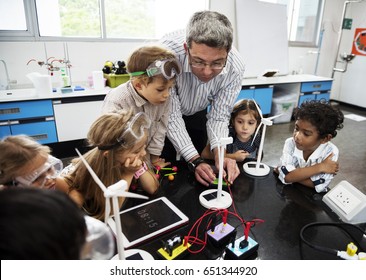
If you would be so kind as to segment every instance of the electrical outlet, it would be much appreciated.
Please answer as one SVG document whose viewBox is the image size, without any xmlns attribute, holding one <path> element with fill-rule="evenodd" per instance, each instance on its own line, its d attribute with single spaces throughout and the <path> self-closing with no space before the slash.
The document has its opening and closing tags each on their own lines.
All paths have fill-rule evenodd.
<svg viewBox="0 0 366 280">
<path fill-rule="evenodd" d="M 340 218 L 344 222 L 355 224 L 358 223 L 362 223 L 366 222 L 366 195 L 364 194 L 348 182 L 346 181 L 342 181 L 330 190 L 327 194 L 323 196 L 324 203 L 328 205 Z"/>
</svg>

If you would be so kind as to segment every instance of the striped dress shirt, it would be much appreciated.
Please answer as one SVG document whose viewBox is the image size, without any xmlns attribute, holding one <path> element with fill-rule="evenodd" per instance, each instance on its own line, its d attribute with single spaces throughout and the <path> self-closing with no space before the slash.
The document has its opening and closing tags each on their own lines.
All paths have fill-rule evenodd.
<svg viewBox="0 0 366 280">
<path fill-rule="evenodd" d="M 208 82 L 205 83 L 199 80 L 191 71 L 188 58 L 184 48 L 185 36 L 184 31 L 169 34 L 162 38 L 160 42 L 163 46 L 169 49 L 175 53 L 182 66 L 182 74 L 178 76 L 175 88 L 171 91 L 172 105 L 168 125 L 167 135 L 177 151 L 187 162 L 198 154 L 186 129 L 182 115 L 187 116 L 192 115 L 207 108 L 209 104 L 211 107 L 207 117 L 207 121 L 206 126 L 208 138 L 212 149 L 218 146 L 218 140 L 219 138 L 228 136 L 228 126 L 233 106 L 242 87 L 242 82 L 245 68 L 243 60 L 236 49 L 232 48 L 228 55 L 226 65 L 221 73 Z"/>
</svg>

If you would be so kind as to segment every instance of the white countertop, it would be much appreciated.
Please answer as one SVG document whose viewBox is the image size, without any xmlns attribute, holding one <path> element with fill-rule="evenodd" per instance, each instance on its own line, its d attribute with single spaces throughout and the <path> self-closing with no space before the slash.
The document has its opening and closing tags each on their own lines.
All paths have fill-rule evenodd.
<svg viewBox="0 0 366 280">
<path fill-rule="evenodd" d="M 55 92 L 48 95 L 37 95 L 35 88 L 21 89 L 0 90 L 0 102 L 26 101 L 36 100 L 51 99 L 60 99 L 76 97 L 93 96 L 104 95 L 108 93 L 112 88 L 106 87 L 101 90 L 95 90 L 91 88 L 85 88 L 85 90 L 71 92 L 69 93 L 57 93 Z"/>
<path fill-rule="evenodd" d="M 266 85 L 271 85 L 289 83 L 311 82 L 324 81 L 332 81 L 332 78 L 318 76 L 306 74 L 298 74 L 300 75 L 295 75 L 277 76 L 266 78 L 267 77 L 259 78 L 247 78 L 243 79 L 242 84 L 244 86 Z"/>
<path fill-rule="evenodd" d="M 52 99 L 60 99 L 76 97 L 106 95 L 112 88 L 106 87 L 101 90 L 95 90 L 91 88 L 85 88 L 85 90 L 80 91 L 76 91 L 68 93 L 51 93 L 48 95 L 37 95 L 34 88 L 20 89 L 0 90 L 0 102 L 27 101 L 33 100 Z M 332 81 L 331 78 L 316 76 L 314 75 L 302 74 L 300 75 L 296 75 L 278 76 L 266 78 L 247 78 L 242 80 L 242 86 L 270 85 L 290 83 L 310 82 L 325 81 Z"/>
</svg>

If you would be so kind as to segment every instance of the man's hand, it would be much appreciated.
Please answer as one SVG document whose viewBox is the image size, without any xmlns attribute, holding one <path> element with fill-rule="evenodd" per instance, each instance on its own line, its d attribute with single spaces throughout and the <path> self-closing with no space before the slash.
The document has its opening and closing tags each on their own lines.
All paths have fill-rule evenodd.
<svg viewBox="0 0 366 280">
<path fill-rule="evenodd" d="M 227 158 L 224 158 L 224 165 L 223 163 L 224 171 L 223 177 L 227 176 L 227 179 L 230 184 L 233 184 L 234 180 L 239 176 L 240 172 L 239 168 L 235 160 Z M 226 174 L 225 172 L 226 170 Z"/>
<path fill-rule="evenodd" d="M 195 169 L 195 177 L 197 181 L 203 185 L 208 186 L 216 179 L 216 176 L 210 165 L 206 163 L 200 163 Z"/>
</svg>

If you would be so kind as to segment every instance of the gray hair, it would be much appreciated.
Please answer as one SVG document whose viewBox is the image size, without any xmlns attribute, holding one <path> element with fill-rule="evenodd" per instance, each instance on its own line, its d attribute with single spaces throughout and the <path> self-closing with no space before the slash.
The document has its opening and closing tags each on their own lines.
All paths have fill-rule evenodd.
<svg viewBox="0 0 366 280">
<path fill-rule="evenodd" d="M 229 52 L 232 46 L 233 38 L 233 29 L 231 24 L 227 17 L 224 15 L 214 11 L 201 11 L 193 14 L 187 26 L 186 31 L 186 41 L 189 49 L 193 41 L 198 44 L 204 44 L 210 47 L 217 48 L 225 48 Z"/>
</svg>

